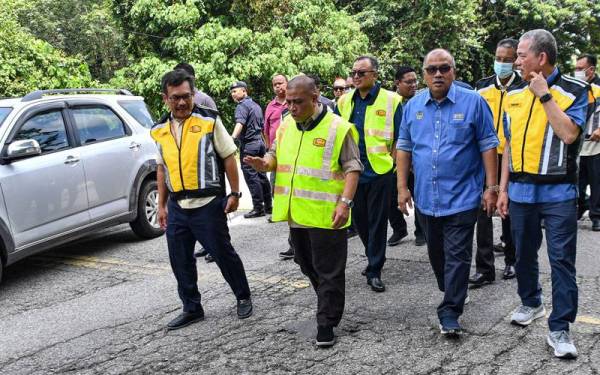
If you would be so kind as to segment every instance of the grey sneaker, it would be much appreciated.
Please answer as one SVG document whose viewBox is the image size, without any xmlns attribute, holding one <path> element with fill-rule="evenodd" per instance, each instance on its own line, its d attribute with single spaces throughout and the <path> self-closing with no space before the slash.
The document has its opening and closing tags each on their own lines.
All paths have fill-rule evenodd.
<svg viewBox="0 0 600 375">
<path fill-rule="evenodd" d="M 568 332 L 563 330 L 563 331 L 550 331 L 547 337 L 547 341 L 548 345 L 554 349 L 554 353 L 555 357 L 567 359 L 574 359 L 578 356 L 576 348 Z"/>
<path fill-rule="evenodd" d="M 522 305 L 517 310 L 513 312 L 511 319 L 511 324 L 523 326 L 527 326 L 537 319 L 544 317 L 546 313 L 546 311 L 543 304 L 535 308 Z"/>
</svg>

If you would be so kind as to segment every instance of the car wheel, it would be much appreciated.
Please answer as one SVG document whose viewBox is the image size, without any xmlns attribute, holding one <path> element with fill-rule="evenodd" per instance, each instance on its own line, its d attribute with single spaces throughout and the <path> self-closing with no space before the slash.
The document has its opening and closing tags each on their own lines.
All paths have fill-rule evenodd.
<svg viewBox="0 0 600 375">
<path fill-rule="evenodd" d="M 143 185 L 138 196 L 137 209 L 137 218 L 129 224 L 134 233 L 140 237 L 149 239 L 160 236 L 165 232 L 160 227 L 158 221 L 158 193 L 157 182 L 154 180 L 148 180 Z"/>
</svg>

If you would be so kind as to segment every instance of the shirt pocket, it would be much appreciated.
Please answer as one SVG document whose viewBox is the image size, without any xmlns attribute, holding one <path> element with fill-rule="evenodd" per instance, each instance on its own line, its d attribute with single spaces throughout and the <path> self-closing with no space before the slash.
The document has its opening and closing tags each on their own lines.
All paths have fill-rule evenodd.
<svg viewBox="0 0 600 375">
<path fill-rule="evenodd" d="M 459 145 L 468 143 L 472 141 L 473 135 L 473 131 L 471 126 L 467 122 L 461 121 L 453 121 L 449 123 L 448 134 L 448 139 L 449 143 Z"/>
</svg>

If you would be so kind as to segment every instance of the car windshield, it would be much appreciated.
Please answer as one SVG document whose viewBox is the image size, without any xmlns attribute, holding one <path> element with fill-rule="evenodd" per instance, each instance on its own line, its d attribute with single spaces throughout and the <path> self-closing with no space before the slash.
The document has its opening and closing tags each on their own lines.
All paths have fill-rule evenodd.
<svg viewBox="0 0 600 375">
<path fill-rule="evenodd" d="M 119 104 L 134 118 L 143 126 L 149 129 L 154 125 L 154 121 L 144 101 L 137 100 L 135 101 L 119 101 Z"/>
<path fill-rule="evenodd" d="M 5 119 L 12 110 L 12 108 L 0 107 L 0 124 L 1 126 Z"/>
</svg>

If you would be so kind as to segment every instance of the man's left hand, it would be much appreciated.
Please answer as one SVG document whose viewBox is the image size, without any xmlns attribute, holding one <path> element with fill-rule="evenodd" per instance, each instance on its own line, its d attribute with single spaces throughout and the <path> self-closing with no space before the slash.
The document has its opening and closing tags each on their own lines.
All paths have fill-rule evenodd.
<svg viewBox="0 0 600 375">
<path fill-rule="evenodd" d="M 489 218 L 490 217 L 492 216 L 496 208 L 497 198 L 498 200 L 498 194 L 492 190 L 488 189 L 486 189 L 483 195 L 483 208 L 486 212 Z"/>
<path fill-rule="evenodd" d="M 550 92 L 549 91 L 548 84 L 545 77 L 540 73 L 531 72 L 530 75 L 531 78 L 529 82 L 529 90 L 538 98 Z"/>
<path fill-rule="evenodd" d="M 344 203 L 338 203 L 334 212 L 332 215 L 332 219 L 333 221 L 332 225 L 333 229 L 338 229 L 346 223 L 349 217 L 350 212 L 350 208 Z"/>
<path fill-rule="evenodd" d="M 598 128 L 592 133 L 589 139 L 589 140 L 597 142 L 600 142 L 600 128 Z"/>
<path fill-rule="evenodd" d="M 239 198 L 238 198 L 234 196 L 229 196 L 227 202 L 224 212 L 227 214 L 233 212 L 234 212 L 237 210 L 239 203 Z"/>
</svg>

